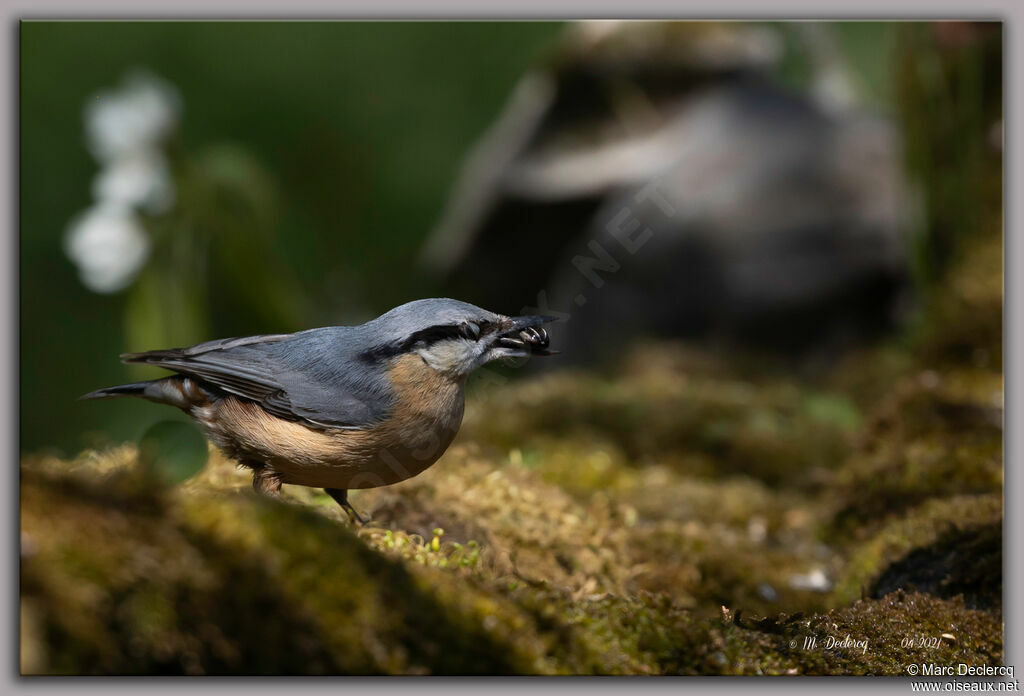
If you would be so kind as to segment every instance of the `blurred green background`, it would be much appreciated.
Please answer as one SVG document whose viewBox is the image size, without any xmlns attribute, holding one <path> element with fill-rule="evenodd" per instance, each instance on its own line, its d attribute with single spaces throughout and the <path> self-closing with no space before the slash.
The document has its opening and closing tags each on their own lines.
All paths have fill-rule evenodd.
<svg viewBox="0 0 1024 696">
<path fill-rule="evenodd" d="M 82 107 L 94 92 L 117 85 L 126 70 L 142 66 L 178 87 L 184 104 L 180 146 L 184 152 L 198 153 L 229 145 L 250 156 L 268 182 L 258 195 L 268 206 L 271 259 L 264 270 L 294 279 L 297 288 L 286 311 L 261 312 L 252 308 L 276 282 L 239 268 L 237 278 L 257 301 L 244 304 L 212 300 L 210 324 L 201 335 L 175 335 L 170 339 L 190 343 L 214 335 L 292 331 L 318 324 L 352 323 L 423 292 L 411 270 L 413 257 L 435 220 L 462 155 L 500 109 L 511 86 L 560 28 L 554 23 L 322 23 L 31 22 L 21 26 L 21 447 L 24 452 L 55 445 L 66 451 L 101 442 L 104 431 L 114 440 L 137 437 L 146 424 L 172 415 L 131 403 L 87 404 L 76 402 L 77 396 L 99 386 L 124 381 L 130 374 L 116 359 L 119 352 L 154 347 L 127 342 L 124 319 L 131 292 L 99 296 L 83 286 L 61 245 L 69 220 L 91 203 L 90 185 L 99 168 L 85 148 Z"/>
<path fill-rule="evenodd" d="M 463 156 L 497 115 L 513 86 L 528 68 L 548 57 L 564 26 L 548 22 L 331 22 L 327 23 L 31 22 L 21 24 L 21 246 L 20 250 L 21 450 L 64 452 L 138 437 L 151 423 L 179 415 L 130 401 L 90 404 L 75 401 L 85 391 L 153 374 L 126 368 L 116 360 L 119 352 L 182 345 L 216 337 L 297 330 L 318 325 L 360 322 L 408 299 L 430 295 L 434 288 L 413 269 L 416 253 L 436 222 Z M 184 109 L 170 153 L 180 209 L 199 212 L 146 227 L 163 241 L 135 283 L 121 293 L 97 294 L 84 287 L 62 247 L 69 222 L 92 203 L 91 185 L 100 168 L 86 148 L 82 107 L 100 90 L 114 88 L 132 68 L 144 68 L 177 87 Z M 897 93 L 901 56 L 912 55 L 915 67 L 926 56 L 931 34 L 918 24 L 847 22 L 830 24 L 864 102 L 898 119 L 906 100 Z M 784 48 L 779 78 L 794 87 L 805 87 L 811 71 L 790 26 L 776 25 Z M 908 137 L 910 159 L 929 167 L 935 147 Z M 919 113 L 936 113 L 927 88 L 917 93 Z M 969 191 L 942 196 L 950 208 Z M 962 127 L 962 113 L 948 122 Z M 970 225 L 968 217 L 950 224 Z"/>
</svg>

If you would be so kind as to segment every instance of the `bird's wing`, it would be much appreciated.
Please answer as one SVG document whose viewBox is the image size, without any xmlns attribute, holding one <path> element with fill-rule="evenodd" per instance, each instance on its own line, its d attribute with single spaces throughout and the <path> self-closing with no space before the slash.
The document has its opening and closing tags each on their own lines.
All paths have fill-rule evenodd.
<svg viewBox="0 0 1024 696">
<path fill-rule="evenodd" d="M 345 356 L 343 335 L 338 334 L 346 327 L 332 327 L 293 334 L 257 336 L 217 340 L 185 348 L 121 355 L 125 362 L 151 364 L 202 380 L 228 393 L 257 403 L 274 416 L 318 427 L 335 428 L 363 428 L 382 420 L 390 409 L 391 393 L 386 379 L 360 368 L 356 360 Z"/>
</svg>

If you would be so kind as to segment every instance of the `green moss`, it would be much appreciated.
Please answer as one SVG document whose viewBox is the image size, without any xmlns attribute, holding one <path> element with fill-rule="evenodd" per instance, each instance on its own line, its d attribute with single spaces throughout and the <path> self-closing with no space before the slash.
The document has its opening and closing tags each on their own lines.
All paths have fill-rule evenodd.
<svg viewBox="0 0 1024 696">
<path fill-rule="evenodd" d="M 906 664 L 929 662 L 999 665 L 1002 654 L 1002 624 L 995 614 L 968 609 L 959 598 L 948 600 L 912 593 L 897 592 L 875 600 L 860 600 L 848 607 L 809 617 L 781 615 L 762 619 L 723 609 L 720 618 L 697 618 L 663 596 L 643 595 L 631 599 L 607 598 L 590 603 L 586 608 L 560 606 L 550 616 L 566 615 L 573 619 L 556 651 L 562 660 L 585 654 L 601 657 L 599 673 L 645 673 L 695 675 L 906 675 Z M 586 673 L 593 664 L 569 663 L 575 673 Z"/>
<path fill-rule="evenodd" d="M 913 549 L 902 558 L 892 563 L 875 581 L 869 591 L 870 596 L 878 597 L 900 588 L 917 589 L 935 596 L 946 597 L 962 596 L 968 607 L 975 608 L 998 608 L 1002 605 L 1003 540 L 1001 520 L 984 525 L 950 530 L 930 544 Z"/>
<path fill-rule="evenodd" d="M 587 375 L 558 374 L 480 394 L 479 403 L 468 413 L 464 429 L 469 439 L 506 451 L 516 447 L 525 452 L 542 449 L 554 438 L 564 442 L 601 443 L 609 450 L 618 452 L 631 464 L 666 463 L 687 473 L 711 477 L 741 474 L 773 484 L 804 485 L 807 481 L 806 471 L 831 468 L 841 461 L 847 440 L 861 417 L 855 405 L 843 397 L 780 379 L 770 378 L 753 381 L 666 369 L 628 372 L 616 380 Z M 653 357 L 648 364 L 662 368 L 667 362 Z"/>
<path fill-rule="evenodd" d="M 965 350 L 971 336 L 935 322 L 906 341 L 853 354 L 819 379 L 796 378 L 777 366 L 726 363 L 719 355 L 673 344 L 640 346 L 611 375 L 558 374 L 471 395 L 463 433 L 435 467 L 400 485 L 351 493 L 351 503 L 372 522 L 354 530 L 337 504 L 320 490 L 285 485 L 280 502 L 254 497 L 249 475 L 213 451 L 204 471 L 172 489 L 145 472 L 131 446 L 62 460 L 32 457 L 22 463 L 22 668 L 26 673 L 481 674 L 898 674 L 905 662 L 961 661 L 977 664 L 1001 660 L 1002 376 L 992 348 Z M 953 270 L 945 322 L 969 315 L 991 340 L 1001 306 L 983 272 L 997 258 L 989 246 Z M 928 652 L 898 642 L 906 636 L 942 640 Z M 866 650 L 824 645 L 845 636 L 869 642 Z"/>
<path fill-rule="evenodd" d="M 990 613 L 968 609 L 959 598 L 946 600 L 920 594 L 899 591 L 878 599 L 857 601 L 848 607 L 796 621 L 786 617 L 758 621 L 748 618 L 732 624 L 715 627 L 709 632 L 706 643 L 690 642 L 693 651 L 679 665 L 680 671 L 691 674 L 722 673 L 732 674 L 871 675 L 907 675 L 906 665 L 915 663 L 998 665 L 1002 656 L 1002 625 L 998 617 Z"/>
<path fill-rule="evenodd" d="M 416 575 L 400 564 L 375 554 L 345 529 L 301 508 L 243 496 L 199 496 L 182 499 L 180 506 L 165 496 L 140 506 L 137 496 L 111 495 L 98 486 L 52 479 L 27 468 L 23 473 L 22 503 L 24 543 L 33 549 L 22 561 L 22 597 L 37 609 L 48 654 L 43 673 L 147 674 L 152 673 L 256 673 L 263 674 L 440 672 L 445 673 L 500 673 L 532 671 L 533 659 L 487 631 L 480 613 L 496 617 L 495 623 L 510 631 L 520 622 L 513 607 L 464 588 L 456 591 L 438 582 L 425 567 Z"/>
<path fill-rule="evenodd" d="M 717 615 L 722 604 L 750 615 L 798 609 L 851 630 L 879 629 L 862 615 L 878 603 L 854 603 L 850 614 L 820 613 L 913 549 L 927 546 L 943 536 L 938 520 L 992 521 L 1000 516 L 995 499 L 967 499 L 923 510 L 906 528 L 894 528 L 861 547 L 848 566 L 865 570 L 833 597 L 789 588 L 788 576 L 822 560 L 814 539 L 816 509 L 751 480 L 699 481 L 680 476 L 672 468 L 625 469 L 608 491 L 569 494 L 543 478 L 544 464 L 488 461 L 474 447 L 456 447 L 442 468 L 395 488 L 357 493 L 353 500 L 376 521 L 353 535 L 334 507 L 306 489 L 287 489 L 285 503 L 257 499 L 229 463 L 217 459 L 203 475 L 179 490 L 162 491 L 132 472 L 130 452 L 116 452 L 116 463 L 86 456 L 66 472 L 54 460 L 23 465 L 23 608 L 28 671 L 48 673 L 544 673 L 588 674 L 885 672 L 906 655 L 811 654 L 788 648 L 797 628 L 765 634 L 763 624 L 723 622 Z M 893 605 L 888 620 L 911 632 L 954 622 L 986 629 L 960 645 L 987 660 L 999 651 L 998 612 L 967 613 L 956 598 L 935 603 L 922 596 L 906 617 Z M 597 469 L 618 468 L 592 453 L 587 457 Z M 770 602 L 760 590 L 768 583 L 779 595 Z"/>
<path fill-rule="evenodd" d="M 872 415 L 869 428 L 862 436 L 862 444 L 843 466 L 836 477 L 832 495 L 839 508 L 833 526 L 833 534 L 843 534 L 875 529 L 892 517 L 931 498 L 968 493 L 980 494 L 1002 490 L 1003 459 L 1001 417 L 1001 381 L 954 372 L 941 375 L 927 371 L 900 382 Z"/>
<path fill-rule="evenodd" d="M 843 578 L 835 589 L 835 602 L 840 603 L 850 601 L 878 582 L 889 568 L 916 549 L 939 548 L 948 552 L 951 541 L 962 539 L 962 532 L 981 528 L 1001 530 L 1002 518 L 1002 504 L 1000 495 L 991 494 L 982 496 L 963 496 L 930 501 L 887 524 L 872 537 L 852 547 Z M 1001 563 L 996 563 L 999 572 L 993 577 L 979 578 L 980 582 L 972 588 L 961 588 L 988 596 L 1001 594 Z M 960 557 L 963 561 L 992 567 L 990 560 L 993 553 L 1002 553 L 990 546 L 982 546 L 985 554 L 975 553 Z M 903 574 L 912 578 L 912 569 L 908 568 Z"/>
</svg>

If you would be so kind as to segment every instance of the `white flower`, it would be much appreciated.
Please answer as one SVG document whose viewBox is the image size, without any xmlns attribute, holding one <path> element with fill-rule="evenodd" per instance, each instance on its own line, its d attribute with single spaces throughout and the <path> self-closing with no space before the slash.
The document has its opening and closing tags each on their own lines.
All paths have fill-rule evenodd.
<svg viewBox="0 0 1024 696">
<path fill-rule="evenodd" d="M 93 291 L 100 293 L 113 293 L 129 285 L 148 257 L 150 249 L 150 242 L 137 218 L 129 207 L 110 203 L 102 203 L 86 210 L 71 222 L 65 240 L 65 251 L 78 267 L 82 282 Z"/>
<path fill-rule="evenodd" d="M 127 76 L 117 89 L 96 93 L 85 106 L 84 116 L 88 147 L 102 167 L 93 184 L 93 195 L 97 202 L 71 222 L 65 240 L 65 252 L 78 267 L 82 282 L 94 292 L 113 293 L 128 286 L 145 263 L 150 252 L 150 241 L 135 210 L 158 214 L 167 212 L 175 202 L 175 189 L 162 149 L 164 142 L 177 126 L 181 108 L 180 96 L 172 85 L 145 71 L 135 71 Z"/>
<path fill-rule="evenodd" d="M 97 200 L 130 207 L 138 207 L 150 213 L 157 214 L 167 212 L 175 202 L 175 191 L 165 159 L 159 151 L 151 148 L 142 148 L 125 155 L 109 163 L 99 174 L 93 183 L 93 195 Z"/>
<path fill-rule="evenodd" d="M 127 76 L 118 90 L 100 92 L 93 96 L 85 107 L 85 123 L 88 146 L 98 161 L 107 162 L 138 150 L 156 146 L 170 134 L 176 125 L 181 109 L 180 95 L 173 86 L 147 71 L 135 71 Z"/>
</svg>

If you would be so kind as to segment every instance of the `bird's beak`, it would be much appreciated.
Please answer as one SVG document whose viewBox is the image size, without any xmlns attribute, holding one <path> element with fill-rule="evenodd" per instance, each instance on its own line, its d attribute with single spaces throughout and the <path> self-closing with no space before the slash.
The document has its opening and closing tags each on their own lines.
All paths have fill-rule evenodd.
<svg viewBox="0 0 1024 696">
<path fill-rule="evenodd" d="M 505 326 L 496 341 L 496 345 L 516 350 L 523 350 L 532 355 L 553 355 L 559 353 L 548 349 L 550 341 L 547 331 L 542 328 L 538 328 L 541 324 L 556 321 L 556 317 L 536 315 L 508 318 Z"/>
<path fill-rule="evenodd" d="M 507 328 L 505 328 L 505 332 L 517 331 L 528 328 L 540 326 L 545 323 L 549 323 L 557 320 L 557 317 L 540 315 L 529 315 L 531 316 L 507 317 Z"/>
</svg>

